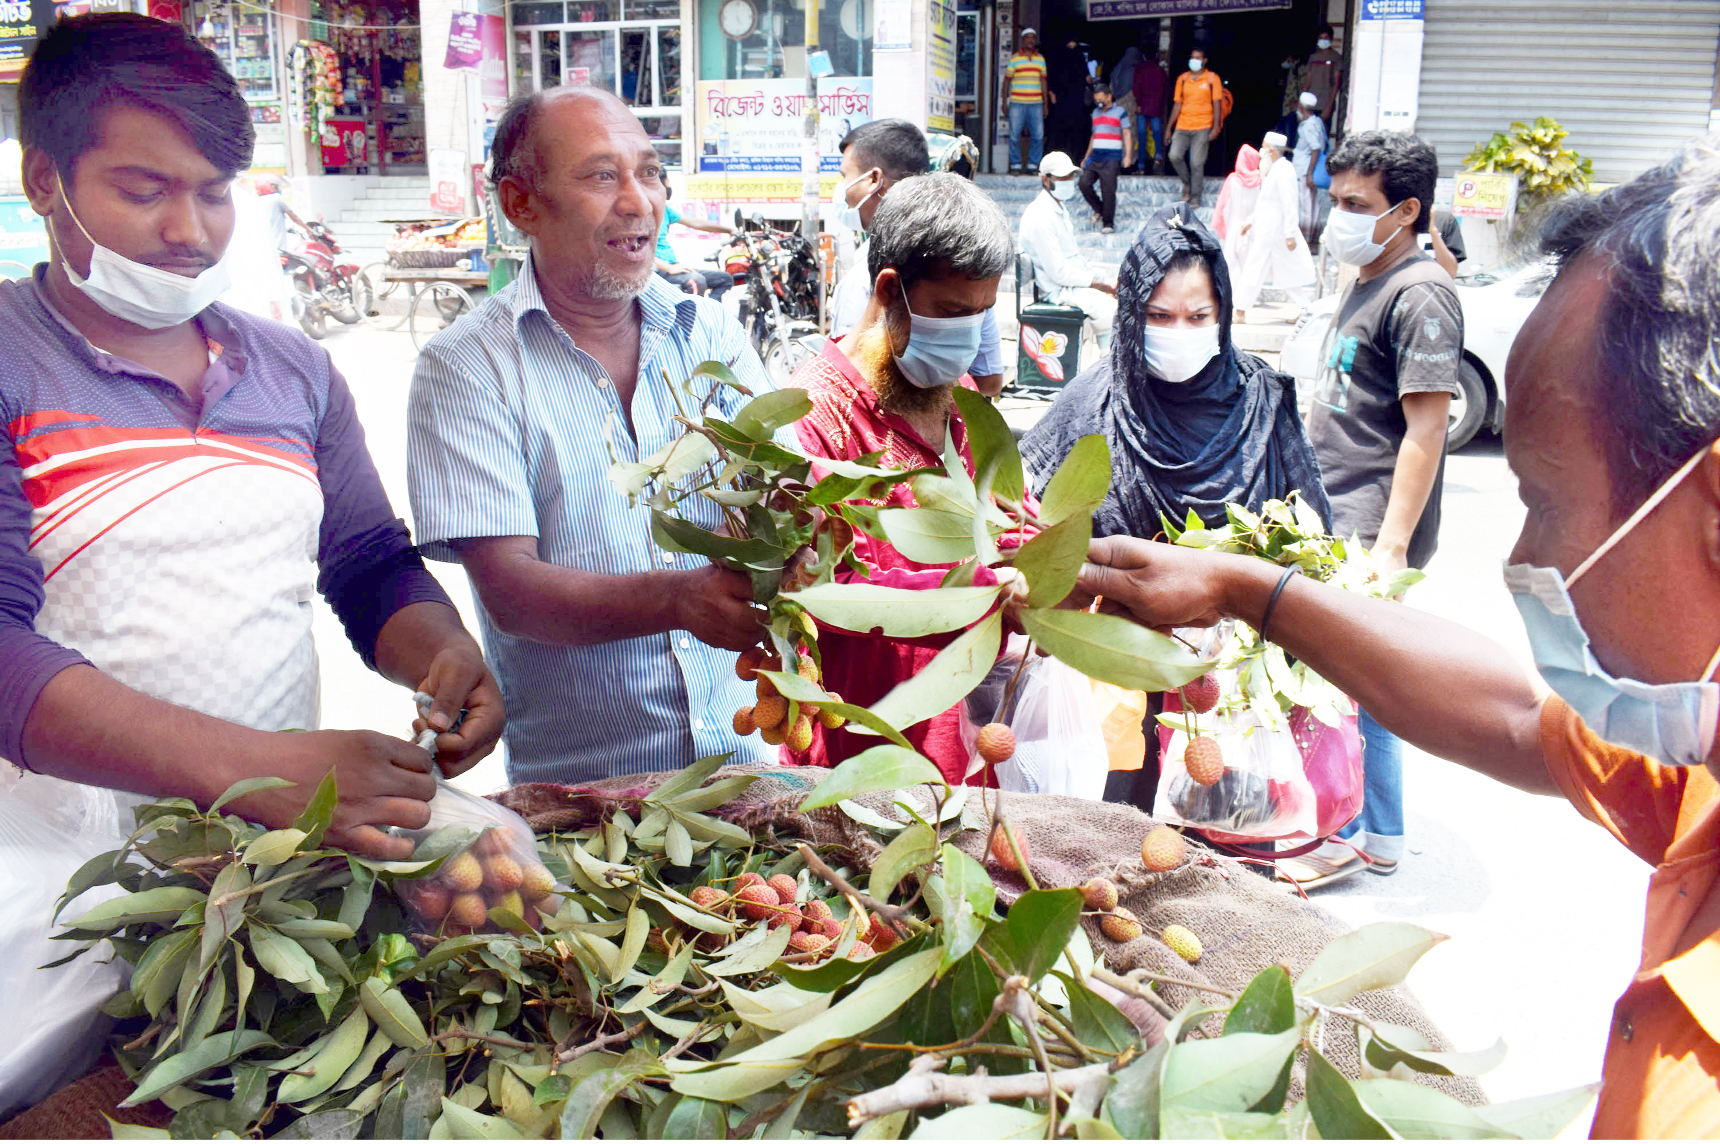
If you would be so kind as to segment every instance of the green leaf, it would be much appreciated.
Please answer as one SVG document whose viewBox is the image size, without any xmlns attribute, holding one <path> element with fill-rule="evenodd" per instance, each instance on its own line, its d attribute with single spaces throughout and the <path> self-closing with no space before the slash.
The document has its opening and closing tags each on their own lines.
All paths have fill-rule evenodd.
<svg viewBox="0 0 1720 1144">
<path fill-rule="evenodd" d="M 789 1078 L 803 1067 L 799 1061 L 734 1064 L 725 1062 L 712 1068 L 674 1073 L 671 1089 L 688 1097 L 724 1101 L 739 1100 L 770 1088 Z"/>
<path fill-rule="evenodd" d="M 757 927 L 727 947 L 723 958 L 706 964 L 703 968 L 705 974 L 716 977 L 736 976 L 761 972 L 769 968 L 787 949 L 792 933 L 787 925 L 771 928 Z"/>
<path fill-rule="evenodd" d="M 612 983 L 617 983 L 632 970 L 644 948 L 650 927 L 650 918 L 645 910 L 635 907 L 627 912 L 626 930 L 617 964 L 611 978 Z"/>
<path fill-rule="evenodd" d="M 685 826 L 677 819 L 671 819 L 664 831 L 665 853 L 673 865 L 685 867 L 691 865 L 693 860 L 692 842 Z"/>
<path fill-rule="evenodd" d="M 995 464 L 996 468 L 991 487 L 991 493 L 1002 500 L 1017 502 L 1022 500 L 1024 492 L 1023 469 L 1018 447 L 1012 432 L 995 406 L 979 392 L 958 386 L 952 392 L 967 433 L 969 450 L 974 462 L 974 472 L 983 473 Z"/>
<path fill-rule="evenodd" d="M 194 927 L 167 933 L 153 941 L 137 964 L 131 980 L 131 991 L 152 1016 L 159 1016 L 177 988 L 193 945 L 199 941 L 200 931 Z"/>
<path fill-rule="evenodd" d="M 1413 1029 L 1377 1022 L 1371 1030 L 1365 1030 L 1366 1042 L 1365 1056 L 1369 1064 L 1385 1072 L 1400 1063 L 1417 1072 L 1446 1076 L 1477 1076 L 1492 1070 L 1502 1062 L 1507 1052 L 1505 1043 L 1501 1039 L 1488 1049 L 1470 1053 L 1442 1052 L 1432 1050 L 1426 1038 Z"/>
<path fill-rule="evenodd" d="M 940 852 L 941 877 L 948 912 L 942 916 L 944 927 L 943 955 L 939 970 L 942 974 L 967 957 L 982 935 L 987 921 L 992 915 L 995 903 L 995 888 L 983 866 L 951 844 L 945 843 Z"/>
<path fill-rule="evenodd" d="M 115 1140 L 168 1140 L 172 1138 L 170 1132 L 166 1129 L 132 1124 L 115 1120 L 104 1113 L 103 1117 L 110 1125 L 111 1138 Z"/>
<path fill-rule="evenodd" d="M 728 1063 L 749 1064 L 800 1059 L 856 1036 L 885 1021 L 934 976 L 940 955 L 938 948 L 929 948 L 898 961 L 882 971 L 862 979 L 847 996 L 816 1018 L 731 1058 Z"/>
<path fill-rule="evenodd" d="M 893 638 L 915 638 L 969 627 L 991 610 L 999 593 L 996 586 L 915 590 L 886 587 L 862 583 L 829 584 L 812 587 L 783 597 L 798 603 L 821 622 L 856 633 L 877 632 Z"/>
<path fill-rule="evenodd" d="M 813 703 L 848 720 L 851 725 L 849 729 L 857 731 L 861 728 L 876 733 L 904 749 L 911 750 L 911 746 L 899 731 L 864 707 L 837 702 L 819 686 L 793 673 L 761 671 L 759 676 L 770 678 L 784 697 L 803 703 Z"/>
<path fill-rule="evenodd" d="M 627 1052 L 616 1066 L 585 1077 L 568 1096 L 561 1119 L 560 1134 L 562 1139 L 589 1139 L 594 1136 L 600 1119 L 612 1101 L 630 1085 L 646 1075 L 661 1075 L 664 1069 L 651 1055 L 638 1050 Z"/>
<path fill-rule="evenodd" d="M 1243 1112 L 1251 1110 L 1276 1088 L 1280 1077 L 1300 1046 L 1303 1034 L 1298 1027 L 1278 1034 L 1243 1033 L 1229 1034 L 1210 1040 L 1190 1040 L 1173 1046 L 1166 1061 L 1162 1079 L 1161 1116 L 1174 1106 L 1195 1110 Z"/>
<path fill-rule="evenodd" d="M 253 921 L 249 927 L 252 950 L 260 967 L 275 978 L 297 985 L 312 993 L 326 993 L 328 986 L 317 969 L 315 961 L 299 942 L 276 933 L 267 927 Z"/>
<path fill-rule="evenodd" d="M 228 803 L 259 791 L 296 786 L 295 782 L 277 777 L 256 777 L 238 781 L 227 788 L 208 808 L 207 814 L 215 815 Z"/>
<path fill-rule="evenodd" d="M 879 745 L 841 763 L 827 775 L 799 806 L 799 811 L 803 813 L 872 792 L 902 789 L 928 783 L 944 783 L 938 768 L 918 752 L 893 745 Z"/>
<path fill-rule="evenodd" d="M 916 869 L 932 862 L 937 856 L 938 841 L 935 831 L 923 823 L 915 823 L 898 834 L 875 859 L 868 887 L 869 896 L 879 901 L 888 901 L 902 878 Z"/>
<path fill-rule="evenodd" d="M 908 559 L 927 565 L 955 564 L 972 558 L 975 554 L 973 517 L 927 508 L 891 508 L 878 511 L 878 522 L 886 540 Z"/>
<path fill-rule="evenodd" d="M 509 1121 L 500 1117 L 485 1115 L 465 1107 L 444 1096 L 441 1101 L 442 1111 L 442 1123 L 450 1126 L 452 1139 L 469 1139 L 507 1140 L 519 1138 L 520 1133 Z"/>
<path fill-rule="evenodd" d="M 1247 1033 L 1275 1034 L 1285 1032 L 1297 1024 L 1294 991 L 1288 972 L 1281 966 L 1273 965 L 1258 973 L 1232 1007 L 1224 1024 L 1224 1034 Z"/>
<path fill-rule="evenodd" d="M 291 1074 L 282 1079 L 276 1099 L 284 1104 L 297 1104 L 321 1095 L 342 1078 L 364 1050 L 370 1030 L 370 1022 L 362 1007 L 355 1007 L 329 1037 L 324 1046 L 304 1067 L 311 1075 Z"/>
<path fill-rule="evenodd" d="M 805 389 L 786 388 L 763 394 L 751 401 L 734 416 L 731 423 L 737 430 L 760 441 L 768 440 L 779 428 L 796 422 L 812 411 L 813 404 Z"/>
<path fill-rule="evenodd" d="M 206 895 L 200 889 L 182 886 L 163 886 L 126 895 L 103 902 L 67 925 L 69 929 L 89 931 L 109 931 L 135 924 L 169 924 L 175 922 L 185 910 L 206 900 Z"/>
<path fill-rule="evenodd" d="M 1051 890 L 1032 890 L 1021 895 L 1009 909 L 1005 928 L 1002 932 L 1009 961 L 1019 973 L 1035 984 L 1048 973 L 1062 954 L 1079 922 L 1084 899 L 1081 889 L 1070 888 Z"/>
<path fill-rule="evenodd" d="M 362 925 L 370 906 L 376 880 L 375 873 L 349 858 L 348 865 L 352 880 L 343 890 L 342 902 L 336 919 L 356 932 Z"/>
<path fill-rule="evenodd" d="M 1473 1109 L 1476 1115 L 1495 1127 L 1529 1140 L 1551 1139 L 1559 1135 L 1575 1120 L 1590 1108 L 1601 1087 L 1596 1083 L 1554 1093 Z"/>
<path fill-rule="evenodd" d="M 1143 1055 L 1116 1074 L 1104 1105 L 1106 1116 L 1125 1139 L 1154 1139 L 1160 1137 L 1160 1097 L 1163 1068 L 1170 1048 L 1170 1040 L 1162 1040 L 1149 1048 Z"/>
<path fill-rule="evenodd" d="M 971 1036 L 991 1014 L 994 1000 L 999 991 L 999 983 L 996 975 L 976 950 L 971 952 L 951 969 L 946 979 L 952 985 L 950 1002 L 952 1026 L 959 1037 Z"/>
<path fill-rule="evenodd" d="M 533 1102 L 541 1107 L 566 1099 L 573 1087 L 573 1079 L 561 1073 L 552 1073 L 536 1085 L 533 1092 Z"/>
<path fill-rule="evenodd" d="M 922 1120 L 909 1139 L 983 1140 L 1040 1139 L 1045 1136 L 1048 1120 L 1048 1114 L 1003 1104 L 988 1103 L 958 1107 L 937 1117 Z"/>
<path fill-rule="evenodd" d="M 1289 1139 L 1287 1120 L 1283 1113 L 1217 1111 L 1189 1109 L 1174 1105 L 1165 1107 L 1161 1120 L 1161 1135 L 1165 1139 Z"/>
<path fill-rule="evenodd" d="M 784 1111 L 774 1119 L 763 1134 L 763 1139 L 795 1139 L 794 1129 L 808 1098 L 820 1086 L 810 1083 L 801 1088 L 795 1098 Z M 704 1138 L 714 1138 L 719 1134 L 707 1133 Z M 726 1121 L 722 1127 L 726 1129 Z"/>
<path fill-rule="evenodd" d="M 1071 1028 L 1077 1040 L 1090 1047 L 1117 1053 L 1140 1048 L 1140 1037 L 1133 1023 L 1109 1001 L 1095 993 L 1083 983 L 1059 971 L 1055 975 L 1063 982 L 1069 999 Z"/>
<path fill-rule="evenodd" d="M 249 865 L 279 865 L 293 856 L 307 836 L 305 831 L 294 828 L 286 828 L 267 832 L 259 836 L 248 845 L 241 857 L 241 861 Z"/>
<path fill-rule="evenodd" d="M 663 1133 L 664 1139 L 719 1140 L 727 1137 L 727 1108 L 723 1103 L 696 1097 L 685 1097 L 676 1104 L 665 1123 Z"/>
<path fill-rule="evenodd" d="M 1295 990 L 1297 994 L 1326 1005 L 1341 1005 L 1361 992 L 1400 984 L 1416 961 L 1446 937 L 1416 925 L 1400 922 L 1377 922 L 1335 938 L 1310 963 L 1296 981 Z"/>
<path fill-rule="evenodd" d="M 401 1082 L 383 1097 L 378 1108 L 373 1136 L 378 1139 L 425 1139 L 430 1129 L 429 1117 L 439 1109 L 446 1078 L 445 1065 L 439 1055 L 424 1054 L 409 1058 Z M 395 1064 L 406 1054 L 399 1054 L 395 1059 Z"/>
<path fill-rule="evenodd" d="M 274 1043 L 268 1035 L 256 1030 L 239 1030 L 232 1035 L 209 1038 L 187 1051 L 167 1057 L 148 1072 L 139 1083 L 135 1091 L 120 1104 L 121 1108 L 133 1107 L 153 1100 L 175 1087 L 195 1079 L 257 1048 Z"/>
<path fill-rule="evenodd" d="M 998 609 L 941 649 L 934 658 L 911 677 L 899 684 L 871 707 L 872 713 L 900 731 L 949 711 L 983 681 L 996 663 L 1002 638 L 1003 612 Z"/>
<path fill-rule="evenodd" d="M 421 1019 L 398 988 L 386 986 L 380 978 L 370 977 L 362 983 L 359 990 L 359 998 L 364 1010 L 377 1026 L 394 1044 L 403 1048 L 422 1048 L 429 1044 L 429 1038 Z"/>
<path fill-rule="evenodd" d="M 653 508 L 652 513 L 652 535 L 657 544 L 668 551 L 691 553 L 748 567 L 779 569 L 784 566 L 786 555 L 782 549 L 766 541 L 757 539 L 740 539 L 721 535 Z"/>
<path fill-rule="evenodd" d="M 1109 490 L 1112 476 L 1112 460 L 1108 444 L 1102 434 L 1090 434 L 1079 438 L 1046 486 L 1039 514 L 1042 524 L 1051 525 L 1078 516 L 1090 519 L 1092 513 L 1104 500 Z"/>
<path fill-rule="evenodd" d="M 1354 1091 L 1364 1107 L 1401 1137 L 1407 1139 L 1487 1139 L 1516 1138 L 1513 1134 L 1490 1124 L 1460 1102 L 1436 1090 L 1411 1082 L 1389 1079 L 1353 1081 Z"/>
<path fill-rule="evenodd" d="M 303 849 L 310 850 L 320 846 L 323 836 L 332 820 L 339 798 L 335 772 L 332 767 L 317 787 L 303 812 L 292 824 L 294 828 L 304 831 L 306 837 L 301 845 Z"/>
<path fill-rule="evenodd" d="M 1061 603 L 1074 589 L 1092 538 L 1091 516 L 1078 514 L 1062 521 L 1036 535 L 1020 548 L 1014 559 L 1014 567 L 1027 577 L 1029 604 L 1036 608 L 1052 608 Z"/>
<path fill-rule="evenodd" d="M 1055 609 L 1023 609 L 1018 616 L 1028 635 L 1045 650 L 1084 675 L 1133 690 L 1160 691 L 1175 689 L 1201 676 L 1215 666 L 1170 637 L 1116 616 Z"/>
<path fill-rule="evenodd" d="M 1322 1138 L 1327 1140 L 1350 1139 L 1388 1139 L 1397 1138 L 1390 1128 L 1367 1109 L 1350 1081 L 1318 1051 L 1310 1048 L 1307 1055 L 1306 1091 L 1309 1111 Z M 1224 1037 L 1211 1044 L 1223 1044 L 1233 1039 Z"/>
</svg>

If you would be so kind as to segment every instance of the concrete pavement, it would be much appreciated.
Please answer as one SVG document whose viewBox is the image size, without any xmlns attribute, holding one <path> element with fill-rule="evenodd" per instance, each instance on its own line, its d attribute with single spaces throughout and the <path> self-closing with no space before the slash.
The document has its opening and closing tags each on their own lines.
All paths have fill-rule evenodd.
<svg viewBox="0 0 1720 1144">
<path fill-rule="evenodd" d="M 1452 936 L 1416 968 L 1410 981 L 1440 1026 L 1464 1049 L 1483 1048 L 1502 1036 L 1512 1049 L 1504 1064 L 1483 1081 L 1496 1102 L 1598 1080 L 1611 1005 L 1626 984 L 1638 958 L 1647 868 L 1561 800 L 1527 795 L 1411 749 L 1406 760 L 1406 794 L 1411 852 L 1394 877 L 1365 874 L 1315 894 L 1316 901 L 1353 926 L 1379 919 L 1411 920 Z M 1452 618 L 1501 642 L 1527 660 L 1526 640 L 1498 572 L 1523 515 L 1496 439 L 1486 436 L 1448 462 L 1442 546 L 1426 581 L 1411 592 L 1409 605 Z M 408 335 L 353 327 L 335 329 L 324 343 L 349 381 L 385 486 L 402 516 L 407 515 L 404 410 L 415 355 Z M 404 733 L 413 713 L 407 694 L 365 669 L 319 597 L 315 631 L 323 669 L 323 724 Z M 469 586 L 457 565 L 431 565 L 475 630 Z M 500 758 L 491 758 L 460 779 L 460 785 L 481 794 L 506 783 Z"/>
</svg>

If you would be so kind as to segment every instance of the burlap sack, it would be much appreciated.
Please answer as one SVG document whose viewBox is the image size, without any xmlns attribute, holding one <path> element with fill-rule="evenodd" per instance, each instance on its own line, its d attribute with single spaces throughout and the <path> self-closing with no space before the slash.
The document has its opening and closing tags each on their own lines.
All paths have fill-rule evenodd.
<svg viewBox="0 0 1720 1144">
<path fill-rule="evenodd" d="M 1197 982 L 1240 990 L 1264 967 L 1278 962 L 1298 974 L 1331 939 L 1351 928 L 1314 904 L 1290 895 L 1239 862 L 1191 842 L 1191 860 L 1170 874 L 1147 874 L 1140 861 L 1140 842 L 1156 823 L 1134 806 L 1049 795 L 1013 793 L 1004 796 L 1003 812 L 1031 849 L 1031 866 L 1041 887 L 1077 886 L 1100 874 L 1118 884 L 1121 904 L 1135 913 L 1149 932 L 1122 947 L 1103 936 L 1093 918 L 1085 919 L 1090 940 L 1118 972 L 1142 968 Z M 759 778 L 743 795 L 715 812 L 762 837 L 804 841 L 834 853 L 831 863 L 866 872 L 882 847 L 874 833 L 833 807 L 802 814 L 796 808 L 828 771 L 758 765 L 726 768 L 720 774 L 757 774 Z M 574 829 L 600 821 L 608 803 L 640 800 L 668 775 L 640 775 L 574 788 L 542 783 L 520 785 L 497 797 L 539 830 Z M 1442 1051 L 1453 1048 L 1407 989 L 1401 987 L 1362 994 L 1352 1003 L 1371 1018 L 1417 1029 Z M 982 862 L 997 792 L 972 790 L 969 798 L 985 826 L 956 834 L 953 843 Z M 1328 1024 L 1321 1049 L 1351 1078 L 1359 1077 L 1359 1049 L 1354 1035 Z M 1188 964 L 1151 934 L 1175 923 L 1198 934 L 1204 951 L 1199 963 Z M 1471 1105 L 1486 1102 L 1481 1086 L 1471 1078 L 1416 1078 Z M 1002 906 L 1027 889 L 1020 877 L 990 866 Z M 876 813 L 892 815 L 892 796 L 880 793 L 855 800 Z M 1196 996 L 1198 991 L 1166 985 L 1161 990 L 1174 1009 Z M 910 793 L 922 814 L 931 815 L 930 792 L 923 788 Z"/>
<path fill-rule="evenodd" d="M 111 1130 L 104 1115 L 120 1122 L 144 1127 L 166 1129 L 174 1116 L 173 1110 L 158 1101 L 128 1109 L 118 1107 L 136 1088 L 110 1054 L 99 1061 L 96 1069 L 0 1124 L 0 1139 L 112 1139 Z"/>
</svg>

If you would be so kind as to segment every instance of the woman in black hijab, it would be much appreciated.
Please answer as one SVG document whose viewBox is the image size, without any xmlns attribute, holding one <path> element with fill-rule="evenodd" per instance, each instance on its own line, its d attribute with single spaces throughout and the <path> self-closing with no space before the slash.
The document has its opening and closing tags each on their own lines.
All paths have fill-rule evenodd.
<svg viewBox="0 0 1720 1144">
<path fill-rule="evenodd" d="M 1047 151 L 1061 150 L 1075 160 L 1085 153 L 1091 130 L 1090 108 L 1087 101 L 1090 79 L 1087 56 L 1072 29 L 1058 41 L 1048 42 L 1044 50 L 1049 88 L 1054 100 L 1045 127 Z"/>
<path fill-rule="evenodd" d="M 1080 437 L 1102 433 L 1111 448 L 1113 472 L 1109 494 L 1093 515 L 1094 536 L 1125 534 L 1149 539 L 1162 531 L 1161 515 L 1181 525 L 1191 508 L 1209 527 L 1225 523 L 1227 502 L 1259 511 L 1265 502 L 1297 491 L 1329 526 L 1331 512 L 1315 456 L 1298 415 L 1293 379 L 1270 369 L 1259 357 L 1238 351 L 1231 342 L 1232 290 L 1219 239 L 1183 203 L 1160 210 L 1146 223 L 1121 268 L 1117 289 L 1118 308 L 1111 353 L 1078 374 L 1022 443 L 1021 452 L 1038 495 Z M 1113 772 L 1106 799 L 1131 802 L 1151 812 L 1158 776 L 1155 723 L 1148 714 L 1149 759 L 1141 772 Z"/>
<path fill-rule="evenodd" d="M 1062 392 L 1046 415 L 1022 441 L 1022 453 L 1039 494 L 1080 436 L 1101 432 L 1111 448 L 1113 473 L 1110 493 L 1094 514 L 1094 536 L 1125 534 L 1149 538 L 1161 532 L 1161 514 L 1181 525 L 1191 507 L 1209 526 L 1223 524 L 1226 503 L 1240 503 L 1257 512 L 1265 502 L 1298 490 L 1328 523 L 1330 510 L 1316 460 L 1297 411 L 1293 379 L 1270 369 L 1259 357 L 1236 350 L 1231 341 L 1231 284 L 1218 238 L 1182 203 L 1160 210 L 1144 226 L 1118 274 L 1116 326 L 1110 354 L 1082 371 Z"/>
</svg>

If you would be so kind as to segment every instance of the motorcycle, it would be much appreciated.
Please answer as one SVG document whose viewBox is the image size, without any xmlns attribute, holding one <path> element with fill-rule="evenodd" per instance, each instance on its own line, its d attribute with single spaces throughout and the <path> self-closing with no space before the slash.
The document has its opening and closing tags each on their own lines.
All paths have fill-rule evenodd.
<svg viewBox="0 0 1720 1144">
<path fill-rule="evenodd" d="M 772 229 L 757 211 L 749 221 L 737 207 L 734 241 L 719 255 L 726 269 L 736 273 L 737 285 L 743 286 L 738 316 L 774 385 L 786 386 L 799 366 L 816 354 L 824 341 L 819 328 L 819 270 L 812 246 L 797 231 Z M 744 273 L 738 270 L 744 259 Z"/>
<path fill-rule="evenodd" d="M 341 249 L 331 231 L 319 221 L 311 221 L 305 226 L 310 236 L 294 251 L 280 253 L 281 264 L 293 284 L 292 314 L 307 335 L 319 340 L 327 334 L 329 316 L 344 325 L 355 324 L 369 311 L 371 299 L 369 285 L 360 274 L 357 263 L 335 261 Z"/>
</svg>

